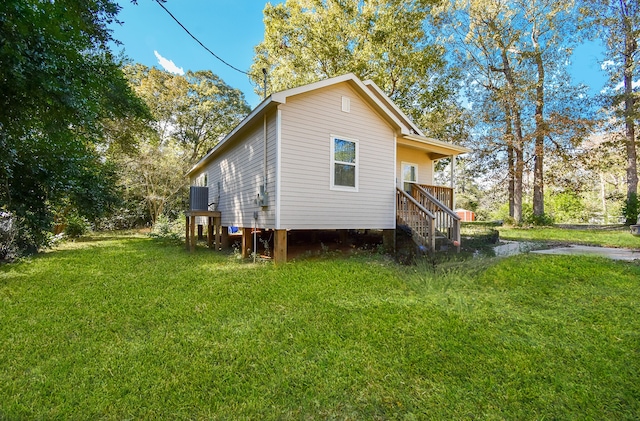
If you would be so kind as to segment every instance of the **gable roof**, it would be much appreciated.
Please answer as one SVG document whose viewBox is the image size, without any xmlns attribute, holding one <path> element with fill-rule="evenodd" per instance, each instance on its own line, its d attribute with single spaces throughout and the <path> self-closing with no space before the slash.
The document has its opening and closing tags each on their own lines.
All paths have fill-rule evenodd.
<svg viewBox="0 0 640 421">
<path fill-rule="evenodd" d="M 341 83 L 346 82 L 367 100 L 367 101 L 390 125 L 396 129 L 401 137 L 413 140 L 422 140 L 422 143 L 429 144 L 433 141 L 440 146 L 447 145 L 453 147 L 451 151 L 453 155 L 471 151 L 469 149 L 425 137 L 423 133 L 393 102 L 373 81 L 369 80 L 362 82 L 353 72 L 275 93 L 265 99 L 227 135 L 201 159 L 194 166 L 187 174 L 187 177 L 202 167 L 208 162 L 232 141 L 234 137 L 264 113 L 280 104 L 286 104 L 288 98 Z"/>
</svg>

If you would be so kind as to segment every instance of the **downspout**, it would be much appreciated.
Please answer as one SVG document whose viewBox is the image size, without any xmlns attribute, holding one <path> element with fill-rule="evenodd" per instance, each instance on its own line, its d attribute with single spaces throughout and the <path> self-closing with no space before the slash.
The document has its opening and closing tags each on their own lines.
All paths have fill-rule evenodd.
<svg viewBox="0 0 640 421">
<path fill-rule="evenodd" d="M 263 153 L 264 157 L 263 166 L 263 181 L 264 195 L 267 191 L 267 115 L 266 110 L 263 119 Z"/>
<path fill-rule="evenodd" d="M 266 201 L 267 189 L 267 111 L 265 110 L 263 118 L 263 176 L 263 206 L 267 205 Z M 262 68 L 263 76 L 263 99 L 266 99 L 267 91 L 267 72 L 266 68 Z"/>
</svg>

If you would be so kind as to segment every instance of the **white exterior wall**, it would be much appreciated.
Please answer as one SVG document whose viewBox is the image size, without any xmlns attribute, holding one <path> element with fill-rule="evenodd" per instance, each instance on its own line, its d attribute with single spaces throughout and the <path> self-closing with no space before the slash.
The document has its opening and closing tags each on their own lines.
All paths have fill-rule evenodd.
<svg viewBox="0 0 640 421">
<path fill-rule="evenodd" d="M 402 171 L 401 162 L 416 164 L 418 167 L 418 173 L 417 182 L 421 184 L 433 184 L 433 162 L 424 150 L 419 150 L 407 147 L 402 145 L 398 145 L 397 154 L 397 161 L 396 184 L 398 188 L 403 188 Z"/>
<path fill-rule="evenodd" d="M 203 171 L 208 172 L 209 203 L 218 202 L 217 210 L 221 212 L 222 226 L 235 226 L 249 228 L 254 226 L 253 211 L 258 211 L 257 227 L 264 228 L 275 228 L 276 194 L 275 188 L 276 174 L 276 112 L 272 111 L 267 116 L 267 177 L 268 207 L 262 208 L 256 202 L 257 196 L 264 179 L 264 152 L 263 117 L 257 118 L 254 124 L 246 128 L 245 133 L 224 149 L 220 155 L 213 158 L 205 167 Z M 203 173 L 199 172 L 194 178 Z M 218 190 L 220 195 L 218 200 Z"/>
<path fill-rule="evenodd" d="M 395 132 L 346 82 L 325 88 L 288 98 L 286 104 L 279 105 L 281 119 L 280 142 L 280 212 L 278 229 L 395 229 Z M 358 192 L 331 190 L 330 182 L 331 170 L 331 135 L 339 137 L 358 140 Z M 342 112 L 342 96 L 350 98 L 350 112 Z"/>
</svg>

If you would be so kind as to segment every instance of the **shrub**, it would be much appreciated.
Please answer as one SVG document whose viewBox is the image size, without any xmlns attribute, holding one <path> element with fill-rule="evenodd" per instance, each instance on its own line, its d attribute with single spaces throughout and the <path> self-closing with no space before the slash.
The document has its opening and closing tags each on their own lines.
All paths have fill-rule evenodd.
<svg viewBox="0 0 640 421">
<path fill-rule="evenodd" d="M 623 208 L 623 214 L 625 221 L 625 225 L 635 225 L 638 221 L 638 216 L 640 212 L 640 202 L 636 193 L 632 193 L 630 197 L 625 202 Z"/>
<path fill-rule="evenodd" d="M 76 215 L 72 215 L 67 218 L 66 225 L 64 232 L 68 237 L 73 238 L 78 238 L 84 235 L 90 231 L 90 225 L 88 221 L 83 217 Z"/>
<path fill-rule="evenodd" d="M 180 240 L 184 232 L 185 228 L 185 224 L 183 218 L 178 218 L 172 222 L 166 215 L 160 215 L 156 221 L 149 235 L 154 238 L 158 238 L 176 240 Z"/>
</svg>

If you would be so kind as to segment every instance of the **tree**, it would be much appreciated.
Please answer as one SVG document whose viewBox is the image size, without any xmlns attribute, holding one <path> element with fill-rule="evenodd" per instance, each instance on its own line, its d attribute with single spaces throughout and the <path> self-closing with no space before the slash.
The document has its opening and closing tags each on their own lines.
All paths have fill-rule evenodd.
<svg viewBox="0 0 640 421">
<path fill-rule="evenodd" d="M 441 4 L 437 21 L 444 30 L 443 37 L 450 41 L 452 56 L 459 67 L 468 69 L 466 76 L 467 96 L 480 123 L 478 139 L 484 139 L 481 146 L 486 148 L 485 156 L 497 155 L 504 160 L 508 179 L 509 201 L 510 214 L 517 223 L 523 220 L 524 175 L 531 155 L 533 159 L 533 207 L 535 217 L 540 218 L 544 215 L 544 160 L 547 150 L 570 146 L 576 140 L 574 133 L 585 133 L 587 122 L 582 106 L 584 89 L 572 85 L 566 71 L 567 61 L 573 42 L 568 34 L 575 33 L 573 2 L 557 2 L 546 0 L 532 2 L 496 0 L 453 1 Z M 572 131 L 566 129 L 568 120 L 577 128 Z M 570 91 L 574 97 L 565 94 Z"/>
<path fill-rule="evenodd" d="M 457 88 L 444 60 L 444 49 L 431 41 L 425 30 L 425 22 L 430 18 L 430 2 L 390 0 L 378 0 L 363 2 L 356 0 L 287 0 L 284 4 L 267 5 L 264 11 L 265 38 L 257 47 L 251 73 L 258 87 L 262 86 L 262 68 L 268 71 L 268 93 L 278 91 L 346 73 L 352 72 L 364 79 L 371 79 L 415 121 L 432 125 L 433 133 L 442 134 L 452 127 L 465 127 L 455 121 L 447 120 L 445 125 L 438 124 L 441 120 L 424 116 L 431 114 L 457 116 L 461 113 L 447 112 L 456 109 L 454 99 Z"/>
<path fill-rule="evenodd" d="M 0 207 L 15 214 L 21 222 L 20 244 L 23 249 L 35 250 L 46 244 L 55 206 L 66 200 L 80 201 L 83 192 L 100 190 L 100 186 L 87 187 L 84 182 L 92 179 L 91 174 L 101 171 L 102 163 L 95 149 L 103 140 L 102 121 L 112 118 L 146 114 L 144 107 L 131 91 L 115 57 L 110 52 L 109 45 L 113 40 L 107 25 L 115 21 L 120 6 L 109 0 L 60 0 L 43 2 L 35 0 L 5 0 L 0 6 L 0 151 Z"/>
<path fill-rule="evenodd" d="M 638 185 L 636 123 L 638 119 L 637 92 L 633 87 L 634 79 L 638 74 L 637 57 L 639 53 L 638 42 L 640 35 L 640 2 L 636 0 L 582 0 L 581 11 L 585 19 L 585 25 L 593 36 L 604 40 L 606 48 L 606 68 L 610 74 L 610 89 L 607 95 L 609 108 L 616 113 L 623 123 L 626 158 L 627 198 L 627 204 L 637 203 Z M 638 208 L 627 217 L 627 224 L 635 223 L 635 218 L 638 214 Z"/>
<path fill-rule="evenodd" d="M 522 34 L 520 28 L 511 22 L 518 16 L 505 2 L 476 0 L 471 2 L 443 2 L 438 10 L 438 25 L 446 31 L 443 36 L 451 46 L 451 54 L 459 67 L 468 69 L 466 76 L 466 94 L 473 103 L 472 110 L 485 123 L 482 137 L 486 140 L 484 154 L 492 159 L 502 151 L 506 152 L 507 169 L 509 192 L 510 214 L 517 222 L 522 222 L 522 202 L 525 140 L 522 118 L 522 106 L 526 90 L 525 77 L 522 70 L 515 67 L 519 63 L 516 54 Z M 497 124 L 502 129 L 500 135 L 490 128 Z"/>
<path fill-rule="evenodd" d="M 230 87 L 210 71 L 187 72 L 186 76 L 176 75 L 158 69 L 137 64 L 125 67 L 125 72 L 135 92 L 145 101 L 154 119 L 147 122 L 136 120 L 123 121 L 113 139 L 110 156 L 120 167 L 120 184 L 128 201 L 143 204 L 151 222 L 155 224 L 159 216 L 181 210 L 187 193 L 187 181 L 185 174 L 209 149 L 215 146 L 222 137 L 233 129 L 250 110 L 241 92 Z M 128 139 L 121 143 L 120 138 Z M 122 144 L 129 145 L 123 149 Z"/>
</svg>

